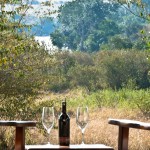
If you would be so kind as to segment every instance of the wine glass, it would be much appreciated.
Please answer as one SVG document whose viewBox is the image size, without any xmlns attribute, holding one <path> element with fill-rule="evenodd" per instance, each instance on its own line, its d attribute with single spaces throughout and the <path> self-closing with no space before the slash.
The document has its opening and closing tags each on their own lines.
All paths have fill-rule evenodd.
<svg viewBox="0 0 150 150">
<path fill-rule="evenodd" d="M 76 121 L 77 125 L 78 125 L 82 132 L 82 143 L 80 144 L 84 144 L 84 132 L 86 127 L 88 123 L 88 107 L 86 106 L 84 107 L 79 107 L 77 108 Z"/>
<path fill-rule="evenodd" d="M 48 140 L 49 138 L 48 144 L 50 144 L 50 132 L 54 124 L 54 108 L 52 107 L 43 107 L 42 116 L 42 123 L 44 127 L 47 131 L 49 137 Z"/>
</svg>

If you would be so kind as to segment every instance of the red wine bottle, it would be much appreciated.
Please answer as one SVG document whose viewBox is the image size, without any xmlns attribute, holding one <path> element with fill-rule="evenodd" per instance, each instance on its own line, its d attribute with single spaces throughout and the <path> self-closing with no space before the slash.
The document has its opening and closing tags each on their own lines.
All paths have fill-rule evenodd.
<svg viewBox="0 0 150 150">
<path fill-rule="evenodd" d="M 62 104 L 62 112 L 59 117 L 59 145 L 62 146 L 69 146 L 70 142 L 70 118 L 66 112 L 66 101 L 63 101 Z"/>
</svg>

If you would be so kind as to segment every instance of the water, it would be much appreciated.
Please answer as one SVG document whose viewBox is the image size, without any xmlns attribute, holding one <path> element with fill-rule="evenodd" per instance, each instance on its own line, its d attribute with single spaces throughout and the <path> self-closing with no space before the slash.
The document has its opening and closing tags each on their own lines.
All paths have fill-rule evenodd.
<svg viewBox="0 0 150 150">
<path fill-rule="evenodd" d="M 54 50 L 55 52 L 58 48 L 52 44 L 52 42 L 50 36 L 35 36 L 35 40 L 38 42 L 39 42 L 40 45 L 44 45 L 46 50 L 48 50 L 51 54 Z"/>
</svg>

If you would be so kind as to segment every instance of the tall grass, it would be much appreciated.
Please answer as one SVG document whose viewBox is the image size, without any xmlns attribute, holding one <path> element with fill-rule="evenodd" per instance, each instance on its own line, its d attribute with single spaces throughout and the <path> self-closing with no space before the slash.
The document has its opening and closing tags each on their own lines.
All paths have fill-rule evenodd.
<svg viewBox="0 0 150 150">
<path fill-rule="evenodd" d="M 61 100 L 66 98 L 67 102 L 67 110 L 70 115 L 71 119 L 71 144 L 81 144 L 81 132 L 76 123 L 75 118 L 76 112 L 76 108 L 81 105 L 87 105 L 89 108 L 89 124 L 85 132 L 85 139 L 86 143 L 100 143 L 108 145 L 113 147 L 117 150 L 118 126 L 113 126 L 108 124 L 108 118 L 121 118 L 132 119 L 146 122 L 150 122 L 150 117 L 149 113 L 150 109 L 150 89 L 144 90 L 138 90 L 126 88 L 119 90 L 111 90 L 113 89 L 102 90 L 95 92 L 89 92 L 88 90 L 81 88 L 83 89 L 77 89 L 63 93 L 51 96 L 50 99 L 56 99 L 54 106 L 61 107 Z M 150 138 L 149 131 L 145 131 L 141 130 L 132 129 L 130 130 L 129 145 L 129 150 L 150 150 Z M 58 144 L 58 125 L 57 120 L 55 126 L 52 132 L 51 136 L 51 140 L 53 144 Z M 43 137 L 41 133 L 42 138 L 38 141 L 42 141 Z"/>
<path fill-rule="evenodd" d="M 100 143 L 108 145 L 113 147 L 117 150 L 118 127 L 114 126 L 108 124 L 108 118 L 121 118 L 132 119 L 146 122 L 150 122 L 150 89 L 144 90 L 137 90 L 124 88 L 120 90 L 111 90 L 113 89 L 102 90 L 95 92 L 89 92 L 87 89 L 79 88 L 74 90 L 61 93 L 49 93 L 41 95 L 40 99 L 36 100 L 35 104 L 33 109 L 36 111 L 36 118 L 32 119 L 38 121 L 37 128 L 31 129 L 31 128 L 26 130 L 26 144 L 43 144 L 47 143 L 47 134 L 42 125 L 41 120 L 41 114 L 43 106 L 49 106 L 53 105 L 55 108 L 55 125 L 50 134 L 51 138 L 51 144 L 58 144 L 58 116 L 61 110 L 61 100 L 66 99 L 67 101 L 67 110 L 71 118 L 71 144 L 77 144 L 81 143 L 81 132 L 76 123 L 75 118 L 76 112 L 76 108 L 81 105 L 87 105 L 89 108 L 89 124 L 85 132 L 85 139 L 86 143 Z M 150 150 L 150 138 L 149 131 L 135 130 L 131 128 L 130 135 L 129 150 Z M 5 145 L 9 150 L 13 149 L 11 140 L 7 140 L 13 138 L 11 134 L 5 133 L 5 136 L 1 136 L 0 139 L 3 143 L 0 142 L 0 146 Z M 0 135 L 4 135 L 4 130 L 0 128 Z"/>
<path fill-rule="evenodd" d="M 113 89 L 102 90 L 95 92 L 89 93 L 89 92 L 85 90 L 77 91 L 79 90 L 74 91 L 74 93 L 76 96 L 77 97 L 73 97 L 71 94 L 66 96 L 65 94 L 64 97 L 67 97 L 68 103 L 68 109 L 72 109 L 75 108 L 80 105 L 85 105 L 89 106 L 90 109 L 103 108 L 103 107 L 108 108 L 124 109 L 137 110 L 141 111 L 142 113 L 148 117 L 149 117 L 150 113 L 150 89 L 144 90 L 139 90 L 123 88 L 124 89 L 118 90 L 111 90 Z"/>
</svg>

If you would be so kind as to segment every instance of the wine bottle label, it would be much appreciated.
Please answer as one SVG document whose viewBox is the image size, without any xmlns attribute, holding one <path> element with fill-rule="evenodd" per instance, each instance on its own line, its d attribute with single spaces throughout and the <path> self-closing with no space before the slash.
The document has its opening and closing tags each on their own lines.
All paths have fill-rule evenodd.
<svg viewBox="0 0 150 150">
<path fill-rule="evenodd" d="M 59 141 L 60 145 L 67 146 L 69 146 L 70 142 L 69 138 L 67 137 L 59 137 Z"/>
</svg>

